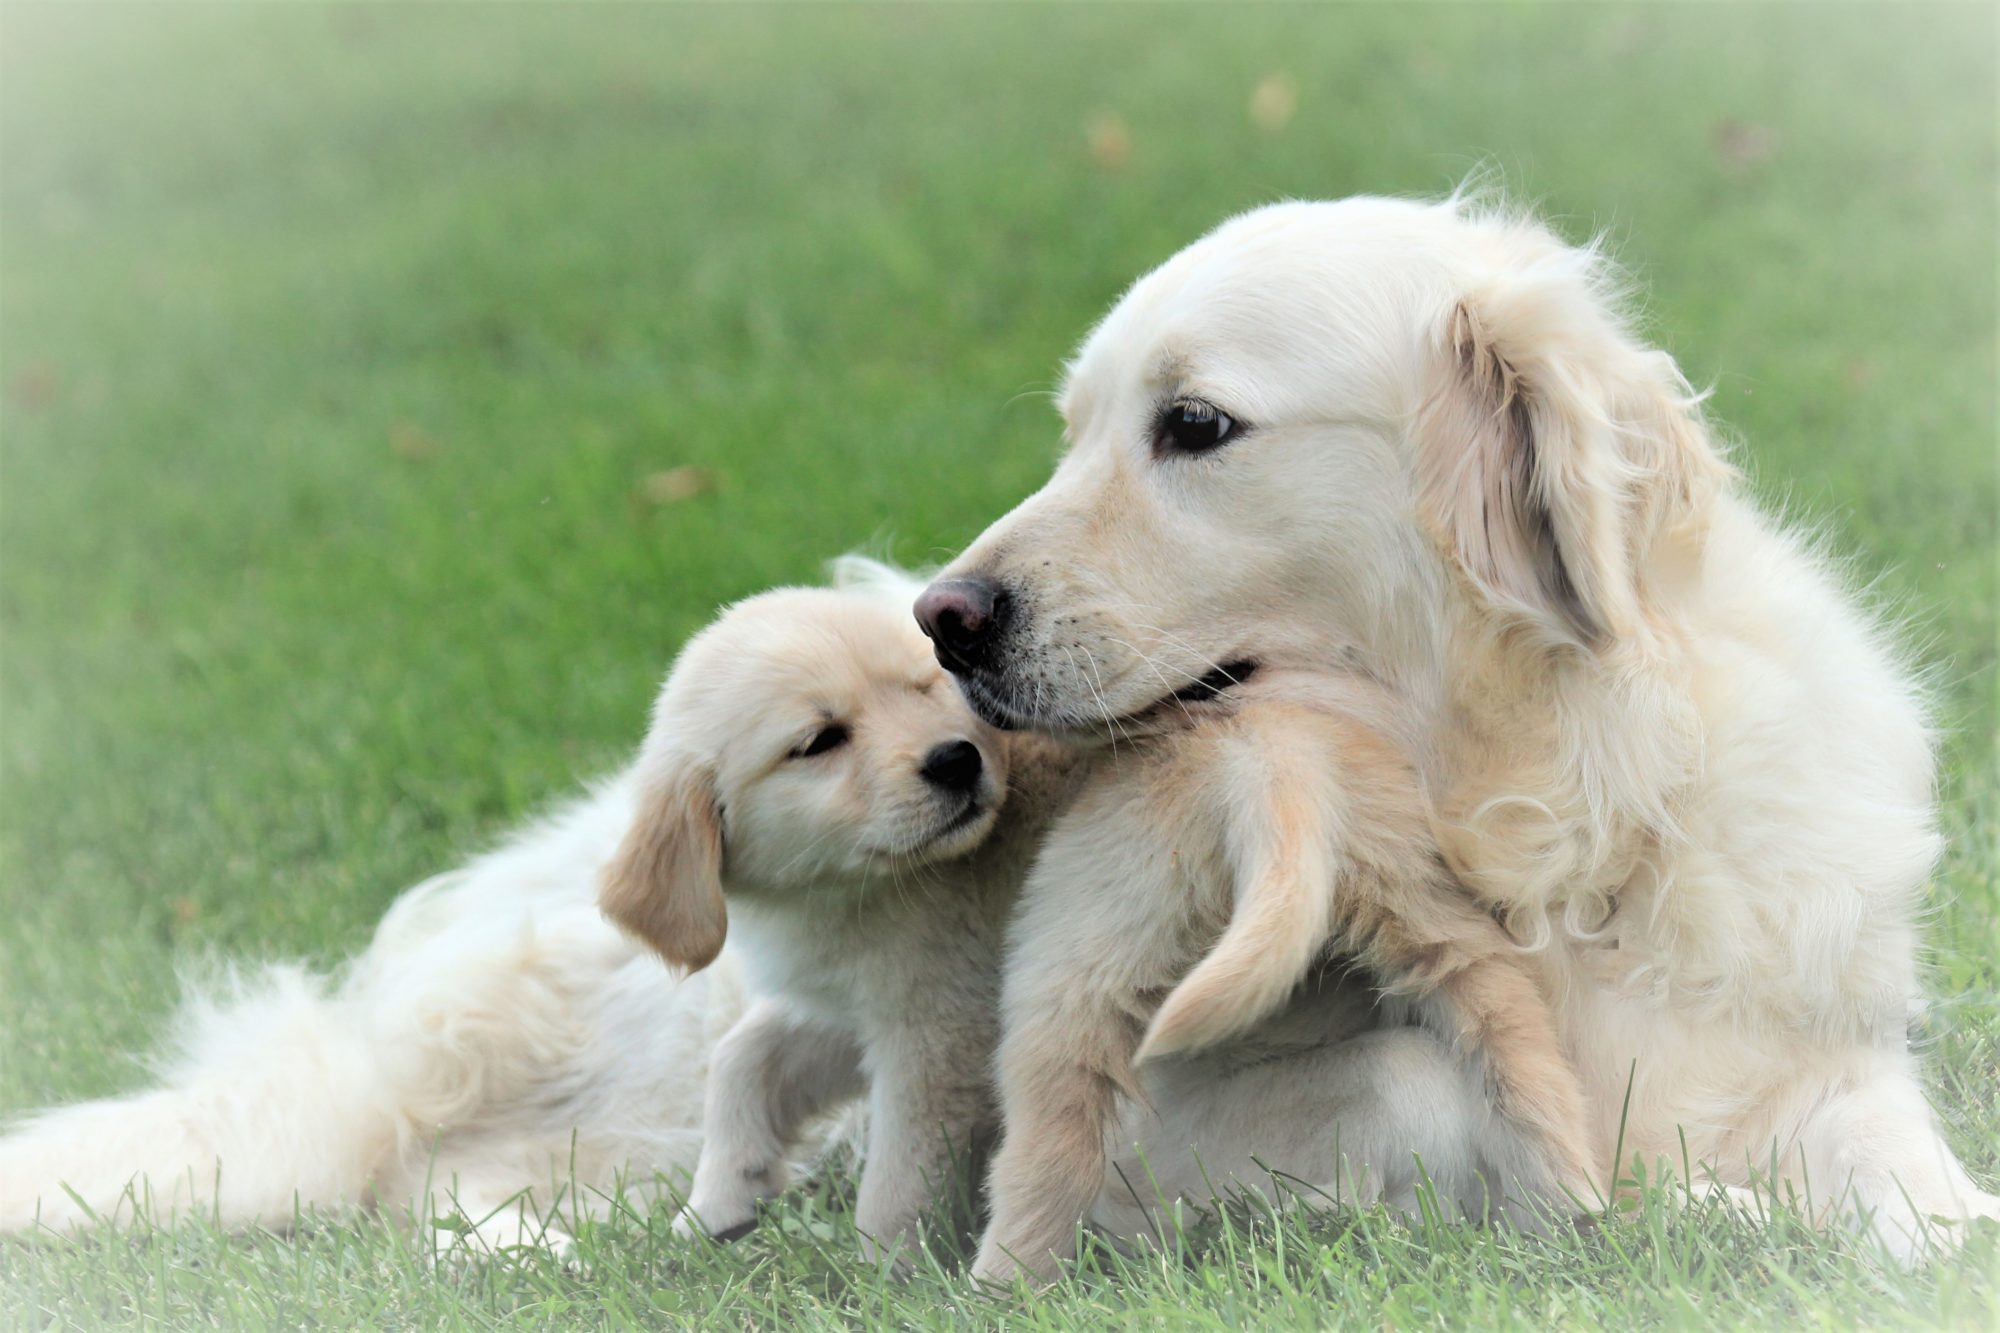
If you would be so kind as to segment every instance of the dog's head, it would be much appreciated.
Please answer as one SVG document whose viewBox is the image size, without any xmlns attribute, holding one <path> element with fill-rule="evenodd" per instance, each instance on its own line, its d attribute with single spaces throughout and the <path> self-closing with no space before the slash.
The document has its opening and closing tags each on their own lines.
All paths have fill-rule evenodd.
<svg viewBox="0 0 2000 1333">
<path fill-rule="evenodd" d="M 632 777 L 638 791 L 636 820 L 602 877 L 600 903 L 607 916 L 679 967 L 699 970 L 720 951 L 726 930 L 725 891 L 762 895 L 855 892 L 975 848 L 993 828 L 1006 791 L 1005 755 L 993 730 L 972 714 L 937 666 L 907 612 L 915 587 L 884 578 L 872 589 L 783 589 L 738 602 L 685 647 L 664 686 Z"/>
<path fill-rule="evenodd" d="M 1667 355 L 1640 346 L 1620 319 L 1599 254 L 1566 245 L 1538 223 L 1450 204 L 1358 198 L 1334 204 L 1281 204 L 1232 220 L 1139 281 L 1084 343 L 1061 397 L 1068 450 L 1049 484 L 991 527 L 918 601 L 918 617 L 975 708 L 994 723 L 1087 735 L 1119 732 L 1213 693 L 1261 662 L 1348 666 L 1405 686 L 1446 659 L 1452 626 L 1471 613 L 1540 653 L 1602 654 L 1647 633 L 1647 564 L 1661 535 L 1696 513 L 1724 469 L 1708 443 L 1694 396 Z"/>
</svg>

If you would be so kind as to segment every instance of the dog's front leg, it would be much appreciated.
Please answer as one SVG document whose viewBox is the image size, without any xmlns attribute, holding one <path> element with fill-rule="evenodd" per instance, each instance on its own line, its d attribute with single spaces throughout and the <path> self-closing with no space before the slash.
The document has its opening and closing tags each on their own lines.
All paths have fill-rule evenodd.
<svg viewBox="0 0 2000 1333">
<path fill-rule="evenodd" d="M 1185 968 L 1187 946 L 1171 913 L 1160 912 L 1150 895 L 1110 892 L 1090 902 L 1070 870 L 1092 864 L 1067 854 L 1058 837 L 1044 849 L 1043 866 L 1062 872 L 1045 881 L 1039 866 L 1015 930 L 1003 1001 L 1003 1035 L 997 1068 L 1004 1136 L 988 1180 L 991 1218 L 972 1271 L 981 1280 L 1007 1283 L 1020 1273 L 1045 1279 L 1072 1250 L 1076 1228 L 1102 1187 L 1106 1168 L 1106 1136 L 1121 1095 L 1136 1092 L 1133 1058 L 1149 1006 L 1144 998 L 1171 983 Z M 1103 838 L 1098 849 L 1111 857 L 1138 853 Z M 1084 821 L 1074 830 L 1095 841 L 1101 830 Z"/>
<path fill-rule="evenodd" d="M 751 1229 L 757 1202 L 777 1195 L 789 1182 L 788 1156 L 802 1128 L 814 1115 L 862 1091 L 861 1051 L 853 1034 L 801 1013 L 774 999 L 756 1003 L 722 1040 L 713 1059 L 705 1108 L 703 1145 L 687 1203 L 674 1227 L 681 1235 L 701 1232 L 723 1240 L 734 1239 Z"/>
<path fill-rule="evenodd" d="M 879 1039 L 871 1044 L 871 1095 L 867 1153 L 858 1189 L 855 1223 L 862 1236 L 862 1254 L 872 1262 L 894 1253 L 899 1267 L 906 1270 L 913 1258 L 921 1215 L 943 1194 L 957 1160 L 970 1153 L 977 1130 L 991 1117 L 991 1095 L 982 1043 L 940 1043 L 933 1034 L 915 1031 Z"/>
<path fill-rule="evenodd" d="M 1141 1032 L 1136 1018 L 1104 1006 L 1091 1011 L 1051 1009 L 1036 1022 L 1011 1029 L 999 1056 L 1005 1133 L 990 1176 L 991 1219 L 972 1270 L 976 1279 L 1007 1284 L 1022 1272 L 1039 1281 L 1051 1275 L 1057 1263 L 1071 1255 L 1076 1228 L 1103 1186 L 1106 1168 L 1106 1134 L 1116 1112 L 1118 1095 L 1132 1086 L 1131 1060 Z"/>
</svg>

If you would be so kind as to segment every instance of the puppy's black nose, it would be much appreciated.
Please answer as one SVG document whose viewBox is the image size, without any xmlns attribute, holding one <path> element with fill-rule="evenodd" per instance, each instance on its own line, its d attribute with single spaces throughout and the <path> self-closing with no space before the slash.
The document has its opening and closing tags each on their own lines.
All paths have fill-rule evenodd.
<svg viewBox="0 0 2000 1333">
<path fill-rule="evenodd" d="M 994 580 L 978 576 L 937 581 L 926 588 L 914 605 L 915 616 L 924 633 L 932 640 L 940 666 L 956 674 L 990 664 L 992 651 L 1006 622 L 1011 600 L 1006 590 Z"/>
<path fill-rule="evenodd" d="M 939 744 L 928 753 L 920 770 L 921 776 L 934 785 L 947 791 L 966 793 L 976 789 L 982 770 L 982 759 L 978 748 L 968 740 L 959 740 Z"/>
</svg>

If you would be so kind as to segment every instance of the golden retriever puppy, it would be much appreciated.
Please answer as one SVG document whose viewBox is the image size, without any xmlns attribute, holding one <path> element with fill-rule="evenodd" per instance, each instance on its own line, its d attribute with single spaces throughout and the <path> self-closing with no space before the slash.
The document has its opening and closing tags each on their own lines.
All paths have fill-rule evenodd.
<svg viewBox="0 0 2000 1333">
<path fill-rule="evenodd" d="M 1365 674 L 1391 695 L 1436 838 L 1454 873 L 1528 945 L 1608 1142 L 1622 1127 L 1627 1170 L 1681 1173 L 1740 1188 L 1766 1173 L 1828 1218 L 1849 1218 L 1904 1258 L 2000 1209 L 1956 1161 L 1925 1099 L 1907 1025 L 1918 1004 L 1918 913 L 1938 849 L 1930 727 L 1911 668 L 1826 559 L 1760 508 L 1724 461 L 1700 402 L 1669 355 L 1641 340 L 1600 250 L 1569 245 L 1533 218 L 1476 203 L 1358 199 L 1273 205 L 1229 221 L 1137 282 L 1083 344 L 1060 398 L 1069 448 L 1048 484 L 974 541 L 924 608 L 942 656 L 981 715 L 1009 726 L 1106 734 L 1221 662 Z"/>
<path fill-rule="evenodd" d="M 757 998 L 713 1054 L 703 1127 L 704 1142 L 679 1227 L 729 1239 L 750 1227 L 757 1204 L 785 1187 L 788 1157 L 814 1118 L 865 1092 L 868 1124 L 855 1218 L 873 1253 L 905 1245 L 952 1164 L 995 1122 L 989 1065 L 997 1034 L 999 950 L 1039 827 L 1070 765 L 1063 751 L 1030 735 L 1004 736 L 969 712 L 909 618 L 914 582 L 899 594 L 788 588 L 738 602 L 685 647 L 665 685 L 634 770 L 638 813 L 602 879 L 603 912 L 677 968 L 696 972 L 717 957 L 732 923 Z"/>
<path fill-rule="evenodd" d="M 810 1156 L 844 1134 L 806 1121 L 869 1092 L 875 1126 L 859 1203 L 863 1228 L 890 1242 L 905 1231 L 947 1156 L 990 1120 L 1001 927 L 1029 862 L 1033 826 L 1068 761 L 1047 741 L 997 734 L 967 711 L 908 617 L 916 583 L 865 560 L 837 563 L 838 589 L 783 589 L 738 605 L 686 648 L 639 762 L 490 853 L 402 894 L 365 951 L 331 979 L 280 966 L 191 1000 L 159 1086 L 122 1097 L 48 1110 L 0 1132 L 0 1232 L 83 1229 L 96 1220 L 195 1212 L 230 1226 L 288 1227 L 301 1210 L 379 1209 L 420 1219 L 459 1212 L 438 1234 L 439 1248 L 496 1251 L 522 1245 L 564 1246 L 576 1220 L 677 1190 L 695 1170 L 691 1212 L 727 1231 L 785 1180 L 788 1153 Z M 722 951 L 725 883 L 741 937 Z M 675 978 L 653 952 L 658 951 L 697 975 Z"/>
<path fill-rule="evenodd" d="M 1495 1190 L 1542 1203 L 1595 1201 L 1605 1161 L 1576 1075 L 1560 1048 L 1553 1015 L 1516 947 L 1450 878 L 1427 827 L 1420 790 L 1383 692 L 1363 679 L 1266 670 L 1210 699 L 1211 682 L 1185 690 L 1124 730 L 1155 733 L 1121 741 L 1115 758 L 1097 765 L 1070 811 L 1058 820 L 1030 877 L 1008 960 L 998 1070 L 1005 1134 L 990 1177 L 992 1218 L 973 1271 L 984 1279 L 1008 1280 L 1021 1268 L 1045 1277 L 1106 1182 L 1107 1137 L 1126 1099 L 1142 1100 L 1137 1063 L 1215 1045 L 1269 1018 L 1331 950 L 1359 963 L 1390 991 L 1429 1000 L 1419 1006 L 1468 1057 L 1483 1064 L 1496 1108 L 1529 1151 L 1491 1150 Z M 1329 1162 L 1289 1161 L 1283 1170 L 1324 1172 Z"/>
</svg>

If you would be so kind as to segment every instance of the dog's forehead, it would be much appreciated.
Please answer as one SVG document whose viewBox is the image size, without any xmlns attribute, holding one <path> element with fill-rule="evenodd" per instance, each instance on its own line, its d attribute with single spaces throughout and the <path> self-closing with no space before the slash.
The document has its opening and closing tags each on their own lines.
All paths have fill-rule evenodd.
<svg viewBox="0 0 2000 1333">
<path fill-rule="evenodd" d="M 1286 397 L 1374 398 L 1393 388 L 1404 354 L 1418 347 L 1436 276 L 1434 235 L 1441 220 L 1430 207 L 1395 200 L 1355 199 L 1334 204 L 1278 204 L 1234 219 L 1181 251 L 1133 285 L 1087 338 L 1069 367 L 1059 404 L 1073 428 L 1081 429 L 1095 411 L 1134 389 L 1212 394 L 1245 414 L 1277 415 L 1290 408 L 1323 404 L 1281 401 Z M 1390 410 L 1389 403 L 1354 402 L 1357 411 Z"/>
<path fill-rule="evenodd" d="M 762 699 L 752 707 L 775 709 L 805 701 L 825 712 L 857 707 L 885 691 L 903 690 L 937 672 L 930 646 L 907 608 L 876 596 L 811 589 L 807 594 L 770 607 L 746 664 Z"/>
<path fill-rule="evenodd" d="M 700 697 L 689 704 L 705 711 L 732 711 L 748 722 L 773 714 L 796 715 L 801 709 L 843 706 L 871 690 L 914 682 L 935 670 L 930 650 L 908 609 L 888 598 L 854 592 L 806 588 L 778 590 L 753 597 L 731 608 L 690 646 L 676 672 Z"/>
</svg>

